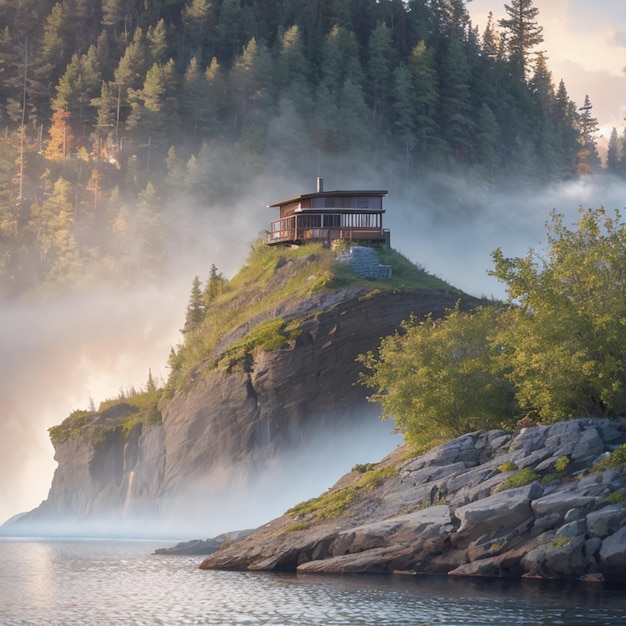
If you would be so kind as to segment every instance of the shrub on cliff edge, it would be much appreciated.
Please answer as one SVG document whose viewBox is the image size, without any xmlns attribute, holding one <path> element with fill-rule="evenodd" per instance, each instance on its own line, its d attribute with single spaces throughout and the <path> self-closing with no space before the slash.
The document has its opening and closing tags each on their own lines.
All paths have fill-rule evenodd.
<svg viewBox="0 0 626 626">
<path fill-rule="evenodd" d="M 384 417 L 392 417 L 408 442 L 417 445 L 449 438 L 474 430 L 492 427 L 525 415 L 547 422 L 582 416 L 617 416 L 626 413 L 626 256 L 626 229 L 617 210 L 612 218 L 603 209 L 582 211 L 573 230 L 565 226 L 563 216 L 552 212 L 548 232 L 548 248 L 544 257 L 531 250 L 524 258 L 506 258 L 499 249 L 493 253 L 495 269 L 490 273 L 508 285 L 509 305 L 480 308 L 470 312 L 452 311 L 442 320 L 409 321 L 396 335 L 383 339 L 377 356 L 371 352 L 360 357 L 368 371 L 360 380 L 375 391 L 370 399 L 381 403 Z"/>
</svg>

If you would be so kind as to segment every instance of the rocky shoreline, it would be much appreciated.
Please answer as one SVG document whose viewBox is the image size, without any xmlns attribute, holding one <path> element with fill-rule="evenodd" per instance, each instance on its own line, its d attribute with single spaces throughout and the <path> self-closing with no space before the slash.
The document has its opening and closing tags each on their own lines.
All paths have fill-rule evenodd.
<svg viewBox="0 0 626 626">
<path fill-rule="evenodd" d="M 518 432 L 492 431 L 469 434 L 444 444 L 419 457 L 411 457 L 408 448 L 401 447 L 374 466 L 359 467 L 340 479 L 324 496 L 296 507 L 247 536 L 222 546 L 202 562 L 201 569 L 296 571 L 302 573 L 410 573 L 464 576 L 514 577 L 619 581 L 626 580 L 626 465 L 605 468 L 598 461 L 621 452 L 626 440 L 626 421 L 588 418 L 526 428 Z"/>
</svg>

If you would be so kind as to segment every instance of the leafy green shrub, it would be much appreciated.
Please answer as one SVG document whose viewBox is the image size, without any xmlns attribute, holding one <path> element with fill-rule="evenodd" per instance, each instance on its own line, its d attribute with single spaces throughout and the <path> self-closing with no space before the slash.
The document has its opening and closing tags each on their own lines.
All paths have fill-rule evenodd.
<svg viewBox="0 0 626 626">
<path fill-rule="evenodd" d="M 518 469 L 517 465 L 513 462 L 511 460 L 500 465 L 496 468 L 500 473 L 504 473 L 517 470 Z"/>
<path fill-rule="evenodd" d="M 561 481 L 567 478 L 567 468 L 569 467 L 570 461 L 569 456 L 563 455 L 556 460 L 554 464 L 555 471 L 545 474 L 540 480 L 540 484 L 544 486 L 547 485 L 556 480 Z"/>
<path fill-rule="evenodd" d="M 626 464 L 626 443 L 593 465 L 591 469 L 591 473 L 598 473 L 621 466 Z"/>
<path fill-rule="evenodd" d="M 548 545 L 548 550 L 554 550 L 561 549 L 567 546 L 571 543 L 573 538 L 569 537 L 559 536 L 561 537 L 555 537 Z"/>
<path fill-rule="evenodd" d="M 499 365 L 500 348 L 492 342 L 491 335 L 501 313 L 499 307 L 478 307 L 469 313 L 457 309 L 448 312 L 444 319 L 412 319 L 402 325 L 401 330 L 382 340 L 377 356 L 371 351 L 358 357 L 368 371 L 360 376 L 360 382 L 375 391 L 368 399 L 381 404 L 384 418 L 394 418 L 397 431 L 403 433 L 407 442 L 417 447 L 422 445 L 448 439 L 477 430 L 501 427 L 503 418 L 515 415 L 512 384 L 506 380 L 505 372 Z"/>
<path fill-rule="evenodd" d="M 569 465 L 570 461 L 569 457 L 564 455 L 558 458 L 555 463 L 555 467 L 556 471 L 560 473 L 565 472 L 567 468 Z"/>
<path fill-rule="evenodd" d="M 566 226 L 564 216 L 553 211 L 547 229 L 547 252 L 544 257 L 532 250 L 522 258 L 506 258 L 498 248 L 493 254 L 495 269 L 490 273 L 506 284 L 511 305 L 508 323 L 499 327 L 498 337 L 516 387 L 516 397 L 523 410 L 534 412 L 544 423 L 582 415 L 613 416 L 626 412 L 626 362 L 623 357 L 623 346 L 626 341 L 626 301 L 625 297 L 626 233 L 622 216 L 618 210 L 612 216 L 602 208 L 595 210 L 580 210 L 575 230 Z"/>
<path fill-rule="evenodd" d="M 358 486 L 366 489 L 371 490 L 379 486 L 388 478 L 397 476 L 399 473 L 396 468 L 390 466 L 377 469 L 371 469 L 363 474 L 359 481 Z"/>
<path fill-rule="evenodd" d="M 626 502 L 626 492 L 619 490 L 620 491 L 615 491 L 609 494 L 603 501 L 605 503 L 610 505 L 619 504 Z"/>
<path fill-rule="evenodd" d="M 220 362 L 232 363 L 243 360 L 246 355 L 253 353 L 256 350 L 261 350 L 268 351 L 281 349 L 287 346 L 292 337 L 284 332 L 285 323 L 282 318 L 276 318 L 267 320 L 258 324 L 248 333 L 241 339 L 233 343 L 221 356 Z"/>
<path fill-rule="evenodd" d="M 524 486 L 542 478 L 532 468 L 526 467 L 509 477 L 499 486 L 498 491 L 501 491 Z"/>
<path fill-rule="evenodd" d="M 139 424 L 155 425 L 162 422 L 162 416 L 158 404 L 163 392 L 152 385 L 149 391 L 139 392 L 133 391 L 129 395 L 123 394 L 118 398 L 105 400 L 99 404 L 98 411 L 74 411 L 59 425 L 49 428 L 50 437 L 53 444 L 63 443 L 72 437 L 84 435 L 95 445 L 103 443 L 114 433 L 119 432 L 124 439 L 128 438 L 135 427 Z"/>
<path fill-rule="evenodd" d="M 65 443 L 70 437 L 74 436 L 83 431 L 86 426 L 92 421 L 94 414 L 93 412 L 82 410 L 75 410 L 59 425 L 52 426 L 48 430 L 52 443 Z"/>
<path fill-rule="evenodd" d="M 375 464 L 369 463 L 367 464 L 358 464 L 354 466 L 351 470 L 351 471 L 355 471 L 360 473 L 362 474 L 366 472 L 370 471 L 375 468 Z"/>
</svg>

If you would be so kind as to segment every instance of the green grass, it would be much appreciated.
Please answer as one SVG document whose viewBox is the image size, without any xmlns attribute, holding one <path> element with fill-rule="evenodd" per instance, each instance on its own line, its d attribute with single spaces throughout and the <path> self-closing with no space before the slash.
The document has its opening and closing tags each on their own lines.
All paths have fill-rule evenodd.
<svg viewBox="0 0 626 626">
<path fill-rule="evenodd" d="M 106 441 L 108 437 L 117 432 L 121 433 L 122 437 L 127 439 L 138 424 L 145 424 L 149 425 L 161 423 L 162 419 L 158 404 L 163 391 L 155 390 L 150 392 L 136 392 L 128 397 L 107 400 L 101 403 L 97 411 L 93 412 L 82 410 L 74 411 L 59 425 L 49 428 L 49 433 L 53 444 L 63 443 L 73 437 L 84 435 L 95 445 Z"/>
<path fill-rule="evenodd" d="M 347 264 L 337 262 L 337 252 L 317 244 L 310 244 L 297 247 L 270 247 L 261 241 L 252 245 L 246 262 L 232 279 L 225 280 L 220 293 L 207 306 L 204 321 L 194 330 L 184 334 L 183 340 L 170 356 L 170 375 L 165 391 L 170 397 L 193 379 L 225 365 L 231 371 L 244 367 L 245 358 L 257 350 L 271 350 L 286 347 L 294 340 L 299 332 L 299 326 L 305 318 L 266 319 L 279 307 L 326 290 L 349 286 L 365 288 L 371 295 L 387 291 L 423 289 L 442 289 L 457 292 L 445 282 L 429 274 L 397 252 L 383 247 L 375 248 L 381 263 L 392 265 L 393 279 L 388 281 L 366 279 L 351 272 Z M 219 342 L 247 324 L 251 326 L 246 335 L 225 347 Z M 253 321 L 260 318 L 259 324 Z"/>
<path fill-rule="evenodd" d="M 610 493 L 606 498 L 603 498 L 598 502 L 603 505 L 612 505 L 621 504 L 626 502 L 626 492 L 618 490 Z"/>
<path fill-rule="evenodd" d="M 342 489 L 324 494 L 301 503 L 288 510 L 287 514 L 295 517 L 310 516 L 309 519 L 299 520 L 286 529 L 291 532 L 308 528 L 313 524 L 338 517 L 355 501 L 359 493 L 363 491 L 370 491 L 383 484 L 386 479 L 397 476 L 399 472 L 396 468 L 389 466 L 377 468 L 370 464 L 355 466 L 362 475 L 356 483 Z"/>
<path fill-rule="evenodd" d="M 514 471 L 518 469 L 517 465 L 511 461 L 508 461 L 497 467 L 498 472 L 503 473 Z"/>
<path fill-rule="evenodd" d="M 610 453 L 610 454 L 593 465 L 591 469 L 591 473 L 600 473 L 607 470 L 616 468 L 626 464 L 626 443 L 620 447 Z"/>
<path fill-rule="evenodd" d="M 556 537 L 548 544 L 547 549 L 550 550 L 556 550 L 561 549 L 568 546 L 572 541 L 573 537 Z"/>
<path fill-rule="evenodd" d="M 220 355 L 217 364 L 225 364 L 232 370 L 237 363 L 242 364 L 246 356 L 257 350 L 271 351 L 287 347 L 300 333 L 300 329 L 287 328 L 285 322 L 281 317 L 267 320 L 258 324 L 241 339 L 234 342 Z"/>
<path fill-rule="evenodd" d="M 540 479 L 542 477 L 531 468 L 527 467 L 520 470 L 508 478 L 501 484 L 497 490 L 501 491 L 524 486 Z"/>
</svg>

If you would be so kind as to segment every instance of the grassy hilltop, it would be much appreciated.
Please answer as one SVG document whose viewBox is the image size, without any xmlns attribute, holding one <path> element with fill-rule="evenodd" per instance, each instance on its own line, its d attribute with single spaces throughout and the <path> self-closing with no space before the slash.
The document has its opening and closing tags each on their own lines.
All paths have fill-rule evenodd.
<svg viewBox="0 0 626 626">
<path fill-rule="evenodd" d="M 381 264 L 391 265 L 393 276 L 390 280 L 377 280 L 365 278 L 351 271 L 348 264 L 338 259 L 343 249 L 333 250 L 316 243 L 298 247 L 271 247 L 258 241 L 252 245 L 245 263 L 231 280 L 224 278 L 213 265 L 204 286 L 198 277 L 194 279 L 188 304 L 181 342 L 171 351 L 169 358 L 170 375 L 163 388 L 158 388 L 151 374 L 144 390 L 131 389 L 86 410 L 75 411 L 61 424 L 50 429 L 52 442 L 61 443 L 78 434 L 88 434 L 94 443 L 105 440 L 109 433 L 119 432 L 127 438 L 138 423 L 155 424 L 161 421 L 160 403 L 165 398 L 170 397 L 198 378 L 218 369 L 232 371 L 245 367 L 246 360 L 256 351 L 273 350 L 287 347 L 299 336 L 301 323 L 319 313 L 317 297 L 348 288 L 363 299 L 382 291 L 434 290 L 458 291 L 444 281 L 429 273 L 392 248 L 377 247 L 376 252 Z"/>
</svg>

